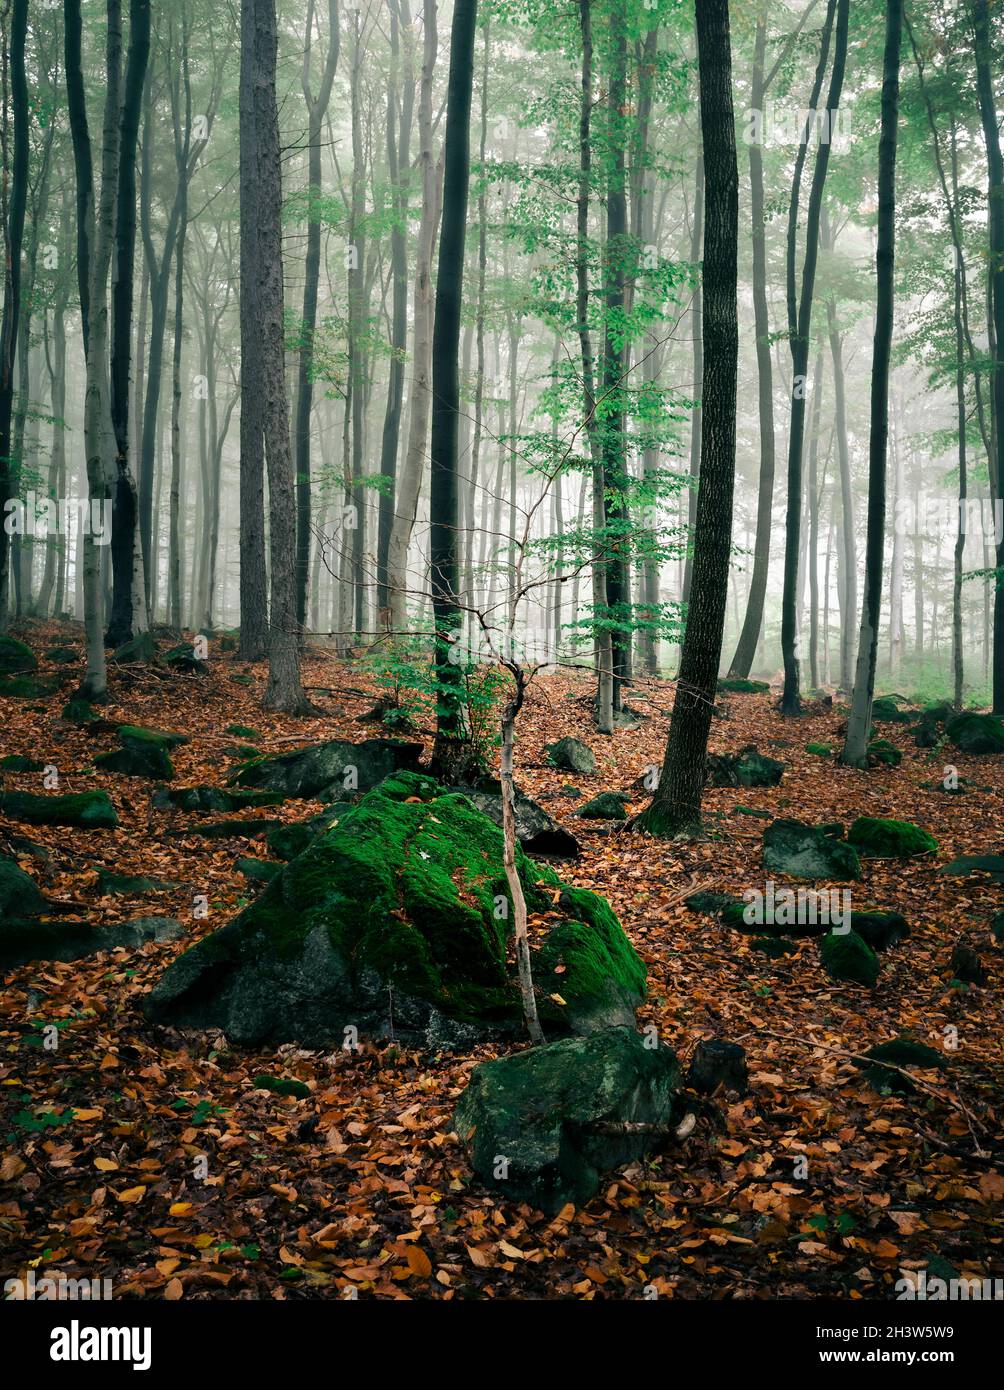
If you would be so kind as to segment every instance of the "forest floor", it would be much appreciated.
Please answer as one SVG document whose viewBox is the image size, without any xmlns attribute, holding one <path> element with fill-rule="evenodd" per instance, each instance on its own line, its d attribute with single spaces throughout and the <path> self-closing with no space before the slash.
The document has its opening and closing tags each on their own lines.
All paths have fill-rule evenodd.
<svg viewBox="0 0 1004 1390">
<path fill-rule="evenodd" d="M 188 733 L 192 741 L 174 751 L 175 784 L 221 784 L 239 757 L 228 724 L 249 724 L 270 753 L 336 736 L 358 741 L 379 732 L 358 720 L 374 704 L 374 690 L 362 666 L 312 650 L 303 670 L 318 716 L 296 720 L 260 711 L 265 669 L 214 655 L 208 677 L 117 666 L 99 734 L 59 719 L 75 670 L 42 662 L 40 674 L 64 678 L 64 690 L 43 701 L 0 699 L 1 748 L 57 765 L 60 793 L 105 787 L 121 815 L 117 831 L 28 827 L 0 817 L 0 844 L 19 834 L 49 848 L 50 861 L 17 854 L 45 892 L 102 925 L 157 912 L 185 922 L 188 940 L 15 969 L 0 982 L 0 1271 L 112 1279 L 115 1297 L 210 1298 L 600 1298 L 640 1297 L 647 1285 L 672 1298 L 895 1298 L 894 1282 L 921 1269 L 983 1278 L 1004 1275 L 1004 1159 L 1000 1121 L 1004 1075 L 1004 957 L 987 924 L 1004 906 L 1004 890 L 983 875 L 955 879 L 939 871 L 953 856 L 1002 849 L 1004 762 L 997 757 L 950 759 L 975 787 L 955 796 L 937 790 L 946 755 L 920 750 L 898 724 L 878 729 L 902 749 L 902 766 L 859 773 L 804 750 L 812 740 L 840 747 L 841 709 L 816 703 L 799 721 L 782 720 L 768 694 L 722 696 L 710 749 L 734 752 L 749 742 L 788 765 L 779 788 L 708 791 L 705 837 L 668 843 L 573 817 L 581 801 L 601 790 L 625 791 L 642 808 L 641 774 L 662 759 L 674 684 L 645 679 L 630 694 L 642 726 L 604 739 L 591 730 L 592 683 L 587 672 L 538 677 L 518 726 L 517 781 L 580 839 L 581 858 L 558 872 L 608 897 L 649 970 L 649 1000 L 638 1015 L 686 1060 L 700 1039 L 723 1036 L 749 1052 L 750 1094 L 721 1102 L 721 1125 L 703 1117 L 689 1139 L 611 1176 L 596 1199 L 551 1219 L 478 1189 L 450 1123 L 453 1107 L 474 1065 L 497 1051 L 434 1055 L 366 1042 L 359 1053 L 232 1050 L 223 1038 L 152 1027 L 136 1002 L 184 946 L 230 919 L 257 891 L 234 866 L 238 857 L 264 853 L 257 839 L 210 841 L 180 833 L 193 816 L 150 809 L 150 783 L 88 768 L 122 722 Z M 735 893 L 765 883 L 759 852 L 765 821 L 750 810 L 819 823 L 873 814 L 917 821 L 938 837 L 938 854 L 913 861 L 866 861 L 854 901 L 902 911 L 913 935 L 884 954 L 877 989 L 834 983 L 822 969 L 815 939 L 780 960 L 758 954 L 748 938 L 686 908 L 682 898 L 700 887 Z M 959 1046 L 913 1096 L 878 1095 L 847 1055 L 904 1033 L 940 1049 L 954 1026 Z M 586 739 L 599 771 L 585 779 L 546 766 L 542 747 L 566 733 Z M 177 884 L 153 896 L 98 896 L 99 868 Z M 986 988 L 952 982 L 948 956 L 959 938 L 978 949 L 991 974 Z M 21 631 L 38 655 L 57 642 L 81 647 L 80 629 L 48 623 Z M 263 1071 L 306 1082 L 309 1098 L 280 1097 L 253 1086 Z M 317 812 L 311 801 L 240 814 L 293 821 Z M 3 772 L 3 789 L 41 792 L 40 774 Z M 40 1046 L 44 1024 L 57 1024 L 58 1049 Z M 192 919 L 193 897 L 208 896 L 209 917 Z M 198 1155 L 208 1155 L 208 1177 L 196 1177 Z M 582 798 L 557 794 L 573 781 Z"/>
</svg>

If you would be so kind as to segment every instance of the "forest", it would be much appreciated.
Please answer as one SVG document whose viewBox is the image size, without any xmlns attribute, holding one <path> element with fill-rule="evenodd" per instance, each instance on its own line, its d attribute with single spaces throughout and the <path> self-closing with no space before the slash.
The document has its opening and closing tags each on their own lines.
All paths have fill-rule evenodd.
<svg viewBox="0 0 1004 1390">
<path fill-rule="evenodd" d="M 264 1308 L 281 1337 L 321 1302 L 646 1301 L 709 1312 L 717 1302 L 764 1311 L 800 1370 L 849 1337 L 866 1362 L 967 1361 L 1004 1293 L 1004 170 L 1004 10 L 992 0 L 125 0 L 0 0 L 2 300 L 0 378 L 0 1280 L 48 1359 L 180 1368 L 184 1337 L 220 1305 Z M 945 1340 L 902 1347 L 874 1304 Z"/>
</svg>

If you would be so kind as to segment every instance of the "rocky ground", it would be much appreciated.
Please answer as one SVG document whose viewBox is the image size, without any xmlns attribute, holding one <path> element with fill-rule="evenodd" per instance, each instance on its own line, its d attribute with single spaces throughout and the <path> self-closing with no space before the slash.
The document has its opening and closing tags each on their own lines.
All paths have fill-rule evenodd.
<svg viewBox="0 0 1004 1390">
<path fill-rule="evenodd" d="M 709 789 L 704 836 L 665 843 L 575 813 L 599 792 L 623 792 L 629 814 L 648 800 L 640 779 L 662 759 L 673 683 L 644 680 L 630 693 L 640 726 L 605 738 L 591 732 L 592 683 L 584 672 L 538 677 L 519 725 L 518 783 L 579 839 L 581 858 L 558 867 L 564 880 L 607 897 L 649 972 L 648 997 L 637 1017 L 687 1062 L 700 1040 L 723 1037 L 747 1049 L 751 1090 L 705 1105 L 690 1137 L 609 1174 L 595 1198 L 547 1217 L 478 1184 L 452 1127 L 453 1110 L 476 1064 L 507 1049 L 483 1044 L 458 1054 L 364 1041 L 360 1051 L 233 1048 L 221 1034 L 185 1032 L 146 1021 L 137 1004 L 181 950 L 228 920 L 262 890 L 237 868 L 238 859 L 268 854 L 252 823 L 222 840 L 190 833 L 212 817 L 151 805 L 151 781 L 92 765 L 95 755 L 119 749 L 121 724 L 182 732 L 190 741 L 170 750 L 175 786 L 222 785 L 250 747 L 272 753 L 336 737 L 357 741 L 379 731 L 359 721 L 376 699 L 366 668 L 313 651 L 304 668 L 317 716 L 296 721 L 260 711 L 264 672 L 214 648 L 205 674 L 138 665 L 117 667 L 97 726 L 61 719 L 76 668 L 43 654 L 82 646 L 79 629 L 48 624 L 21 632 L 41 661 L 35 694 L 0 694 L 0 752 L 57 769 L 58 788 L 43 788 L 44 771 L 0 767 L 0 792 L 106 791 L 118 814 L 117 828 L 35 826 L 0 811 L 0 843 L 66 917 L 117 930 L 139 918 L 166 918 L 182 927 L 75 960 L 27 963 L 7 971 L 0 986 L 0 1268 L 111 1278 L 117 1297 L 629 1298 L 653 1289 L 669 1298 L 895 1297 L 895 1282 L 919 1273 L 1004 1274 L 1004 1143 L 1000 1133 L 1004 956 L 989 927 L 1004 895 L 990 874 L 944 875 L 951 859 L 1001 850 L 1004 758 L 918 748 L 906 724 L 882 724 L 877 731 L 903 752 L 901 765 L 854 772 L 806 745 L 839 749 L 843 712 L 820 701 L 798 721 L 782 720 L 769 693 L 722 695 L 711 750 L 731 754 L 751 743 L 786 765 L 779 787 Z M 822 969 L 818 940 L 798 939 L 791 954 L 772 959 L 717 918 L 692 912 L 683 900 L 700 889 L 736 895 L 765 885 L 761 838 L 770 817 L 850 824 L 859 815 L 913 820 L 935 835 L 937 851 L 910 859 L 865 860 L 853 901 L 903 913 L 912 935 L 883 954 L 876 988 L 836 982 Z M 906 1034 L 941 1051 L 946 1067 L 919 1073 L 907 1095 L 872 1090 L 853 1059 L 871 1046 Z M 543 748 L 566 735 L 586 740 L 598 770 L 581 776 L 549 767 Z M 318 813 L 316 802 L 291 800 L 238 812 L 241 821 L 298 822 Z M 963 985 L 949 962 L 959 941 L 978 952 L 987 983 Z M 113 891 L 110 875 L 154 880 L 154 888 Z M 957 795 L 940 786 L 948 764 L 964 779 Z M 261 1076 L 302 1084 L 266 1090 Z"/>
</svg>

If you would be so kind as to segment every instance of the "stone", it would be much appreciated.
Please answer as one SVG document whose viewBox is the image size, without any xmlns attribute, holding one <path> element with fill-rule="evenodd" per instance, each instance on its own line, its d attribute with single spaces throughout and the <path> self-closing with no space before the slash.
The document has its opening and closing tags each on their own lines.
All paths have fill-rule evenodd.
<svg viewBox="0 0 1004 1390">
<path fill-rule="evenodd" d="M 686 1074 L 685 1085 L 703 1095 L 711 1095 L 720 1088 L 743 1095 L 748 1091 L 748 1073 L 746 1052 L 740 1045 L 717 1039 L 700 1040 L 694 1051 Z"/>
<path fill-rule="evenodd" d="M 895 745 L 888 740 L 881 738 L 875 738 L 870 741 L 867 748 L 869 763 L 874 766 L 882 765 L 893 767 L 899 766 L 902 761 L 902 753 Z"/>
<path fill-rule="evenodd" d="M 918 1043 L 907 1037 L 900 1037 L 871 1047 L 862 1055 L 866 1060 L 854 1058 L 854 1065 L 862 1072 L 865 1079 L 874 1090 L 904 1095 L 914 1093 L 916 1088 L 912 1080 L 899 1069 L 915 1067 L 921 1070 L 941 1070 L 946 1068 L 946 1061 L 943 1055 L 928 1046 Z"/>
<path fill-rule="evenodd" d="M 167 891 L 177 885 L 142 876 L 122 875 L 101 867 L 98 872 L 97 887 L 100 896 L 120 895 L 133 896 Z"/>
<path fill-rule="evenodd" d="M 764 693 L 769 691 L 770 687 L 768 683 L 763 681 L 739 677 L 727 677 L 717 679 L 717 692 L 722 693 Z"/>
<path fill-rule="evenodd" d="M 44 761 L 32 759 L 20 754 L 11 754 L 0 758 L 0 770 L 22 773 L 43 771 L 46 765 Z"/>
<path fill-rule="evenodd" d="M 584 1204 L 597 1192 L 602 1174 L 636 1160 L 662 1144 L 672 1133 L 679 1066 L 674 1051 L 662 1044 L 650 1049 L 632 1029 L 612 1027 L 583 1038 L 567 1038 L 476 1066 L 456 1108 L 452 1126 L 469 1152 L 475 1177 L 499 1196 L 514 1202 L 523 1201 L 551 1216 L 568 1203 Z"/>
<path fill-rule="evenodd" d="M 79 725 L 84 725 L 98 721 L 101 717 L 88 700 L 77 697 L 70 699 L 62 710 L 61 717 L 67 722 Z"/>
<path fill-rule="evenodd" d="M 330 799 L 337 799 L 347 792 L 368 792 L 386 777 L 403 770 L 416 771 L 422 750 L 419 744 L 387 739 L 370 739 L 357 744 L 338 739 L 273 756 L 258 757 L 235 770 L 228 780 L 230 784 L 279 792 L 288 797 L 313 798 L 328 793 Z"/>
<path fill-rule="evenodd" d="M 174 647 L 165 652 L 162 657 L 162 661 L 171 669 L 180 673 L 204 676 L 209 674 L 209 666 L 206 661 L 196 656 L 193 645 L 185 643 Z"/>
<path fill-rule="evenodd" d="M 596 772 L 597 764 L 591 749 L 579 739 L 572 737 L 565 737 L 545 747 L 544 754 L 551 766 L 580 775 L 588 775 Z"/>
<path fill-rule="evenodd" d="M 105 791 L 95 790 L 72 794 L 47 796 L 18 792 L 0 792 L 0 811 L 14 819 L 37 825 L 73 826 L 84 829 L 115 828 L 119 822 L 114 806 Z"/>
<path fill-rule="evenodd" d="M 300 1099 L 308 1098 L 311 1093 L 309 1086 L 305 1083 L 294 1079 L 280 1078 L 267 1074 L 259 1074 L 254 1077 L 253 1084 L 256 1089 L 265 1090 L 283 1097 L 294 1097 Z"/>
<path fill-rule="evenodd" d="M 0 675 L 7 676 L 33 673 L 37 670 L 38 664 L 33 652 L 26 644 L 10 636 L 0 635 Z"/>
<path fill-rule="evenodd" d="M 973 948 L 958 942 L 953 948 L 949 967 L 952 978 L 962 983 L 985 987 L 988 981 L 987 973 L 978 954 Z"/>
<path fill-rule="evenodd" d="M 580 817 L 588 819 L 624 821 L 627 817 L 626 804 L 628 799 L 621 794 L 613 792 L 602 792 L 594 797 L 577 810 L 576 814 Z"/>
<path fill-rule="evenodd" d="M 742 786 L 748 788 L 777 786 L 781 780 L 785 766 L 782 762 L 762 754 L 752 745 L 748 745 L 735 755 L 708 755 L 706 763 L 709 784 L 715 787 Z"/>
<path fill-rule="evenodd" d="M 821 938 L 821 958 L 824 967 L 832 979 L 857 983 L 873 988 L 877 981 L 880 966 L 878 956 L 855 930 L 844 932 L 831 931 Z"/>
<path fill-rule="evenodd" d="M 422 775 L 403 771 L 363 797 L 279 873 L 255 902 L 222 928 L 205 937 L 169 967 L 143 1004 L 149 1018 L 185 1026 L 222 1029 L 236 1044 L 296 1041 L 308 1046 L 340 1045 L 350 1024 L 362 1034 L 420 1040 L 440 1047 L 521 1034 L 524 1021 L 515 971 L 506 948 L 513 915 L 504 872 L 501 833 L 463 794 L 449 792 Z M 544 1030 L 585 1032 L 599 1026 L 632 1022 L 645 993 L 645 969 L 605 900 L 589 892 L 565 886 L 549 866 L 534 863 L 517 846 L 517 868 L 531 913 L 547 913 L 553 925 L 533 938 L 533 969 Z"/>
<path fill-rule="evenodd" d="M 854 848 L 841 839 L 827 831 L 827 827 L 813 827 L 793 819 L 777 819 L 765 829 L 763 840 L 763 860 L 765 868 L 771 873 L 801 878 L 843 880 L 860 878 L 861 870 L 858 855 Z"/>
<path fill-rule="evenodd" d="M 83 921 L 42 922 L 0 918 L 0 967 L 9 969 L 34 961 L 72 961 L 103 951 L 124 948 L 133 949 L 152 941 L 169 941 L 185 935 L 185 927 L 176 919 L 165 917 L 147 917 L 108 926 L 95 926 Z"/>
<path fill-rule="evenodd" d="M 249 881 L 269 883 L 282 871 L 283 865 L 277 862 L 250 857 L 242 857 L 235 860 L 235 868 L 245 876 Z"/>
<path fill-rule="evenodd" d="M 911 822 L 871 817 L 859 817 L 851 824 L 847 837 L 848 843 L 854 847 L 860 856 L 870 858 L 910 858 L 937 851 L 937 840 L 928 831 Z"/>
<path fill-rule="evenodd" d="M 121 664 L 144 663 L 152 661 L 156 654 L 156 646 L 153 636 L 148 630 L 134 636 L 114 651 L 114 660 Z"/>
<path fill-rule="evenodd" d="M 901 710 L 893 697 L 882 696 L 873 700 L 872 709 L 872 718 L 874 722 L 908 723 L 913 720 L 914 714 L 907 710 Z"/>
<path fill-rule="evenodd" d="M 899 912 L 876 909 L 852 909 L 850 923 L 853 930 L 875 951 L 883 951 L 905 939 L 910 935 L 910 928 L 905 918 Z"/>
<path fill-rule="evenodd" d="M 517 839 L 526 853 L 537 857 L 557 859 L 576 859 L 579 854 L 579 845 L 573 834 L 558 823 L 537 803 L 517 789 L 515 796 L 515 820 Z M 469 797 L 476 807 L 501 829 L 502 823 L 502 797 L 501 786 L 497 779 L 486 778 L 473 787 L 463 786 L 456 789 Z"/>
<path fill-rule="evenodd" d="M 945 731 L 950 742 L 962 752 L 971 755 L 984 755 L 1004 753 L 1004 721 L 994 715 L 967 711 L 953 716 L 946 724 Z"/>
<path fill-rule="evenodd" d="M 831 757 L 833 750 L 832 745 L 826 743 L 816 742 L 808 742 L 805 746 L 805 751 L 815 756 L 824 757 Z"/>
<path fill-rule="evenodd" d="M 1004 883 L 1004 854 L 995 853 L 961 856 L 942 867 L 941 872 L 953 876 L 966 876 L 977 871 L 989 873 L 994 882 Z"/>
<path fill-rule="evenodd" d="M 156 810 L 178 809 L 188 812 L 208 812 L 213 813 L 235 811 L 243 809 L 281 805 L 284 799 L 281 794 L 272 792 L 237 789 L 228 790 L 209 786 L 197 786 L 182 788 L 157 787 L 151 795 L 151 804 Z"/>
<path fill-rule="evenodd" d="M 0 856 L 0 922 L 6 916 L 16 914 L 23 917 L 35 917 L 46 911 L 46 900 L 32 878 L 20 868 L 14 860 L 5 856 Z"/>
</svg>

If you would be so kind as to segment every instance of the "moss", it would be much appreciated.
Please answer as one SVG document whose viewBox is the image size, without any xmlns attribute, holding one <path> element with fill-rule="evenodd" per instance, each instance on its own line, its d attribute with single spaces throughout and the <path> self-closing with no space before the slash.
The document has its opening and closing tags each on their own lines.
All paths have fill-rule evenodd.
<svg viewBox="0 0 1004 1390">
<path fill-rule="evenodd" d="M 982 755 L 1004 753 L 1004 721 L 993 715 L 967 711 L 954 716 L 946 723 L 946 733 L 950 741 L 962 752 L 973 755 Z"/>
<path fill-rule="evenodd" d="M 279 1078 L 269 1074 L 259 1074 L 254 1077 L 253 1084 L 256 1089 L 262 1089 L 284 1097 L 292 1096 L 301 1099 L 309 1097 L 311 1093 L 308 1085 L 295 1079 Z"/>
<path fill-rule="evenodd" d="M 821 957 L 823 965 L 829 975 L 835 980 L 855 982 L 872 988 L 876 984 L 879 972 L 879 958 L 858 933 L 852 930 L 844 933 L 830 932 L 821 938 Z"/>
<path fill-rule="evenodd" d="M 863 1055 L 869 1062 L 855 1059 L 855 1064 L 863 1073 L 865 1079 L 873 1089 L 904 1095 L 913 1093 L 916 1088 L 908 1076 L 903 1075 L 902 1068 L 915 1067 L 923 1070 L 944 1069 L 946 1065 L 944 1056 L 931 1048 L 906 1037 L 901 1037 L 872 1047 Z"/>
<path fill-rule="evenodd" d="M 225 732 L 236 737 L 253 740 L 261 737 L 260 733 L 252 728 L 239 724 L 231 724 L 226 727 Z"/>
<path fill-rule="evenodd" d="M 899 912 L 876 909 L 853 909 L 851 915 L 850 926 L 876 951 L 882 951 L 904 939 L 910 935 L 910 929 L 905 918 Z"/>
<path fill-rule="evenodd" d="M 277 862 L 259 859 L 252 857 L 242 857 L 235 860 L 235 868 L 251 881 L 270 883 L 282 872 L 283 865 Z"/>
<path fill-rule="evenodd" d="M 717 684 L 718 693 L 763 693 L 769 691 L 770 687 L 767 682 L 745 678 L 736 678 L 729 677 L 718 679 Z"/>
<path fill-rule="evenodd" d="M 898 748 L 888 740 L 881 738 L 877 738 L 870 741 L 867 749 L 869 761 L 875 764 L 880 764 L 893 767 L 899 766 L 902 761 L 902 754 Z"/>
<path fill-rule="evenodd" d="M 912 720 L 914 716 L 910 711 L 900 710 L 894 698 L 886 696 L 875 698 L 872 705 L 872 720 L 879 722 L 906 723 Z"/>
<path fill-rule="evenodd" d="M 576 814 L 581 817 L 590 819 L 613 820 L 625 820 L 627 815 L 626 808 L 627 798 L 620 794 L 612 792 L 603 792 L 594 797 L 580 808 Z"/>
<path fill-rule="evenodd" d="M 32 759 L 19 754 L 10 754 L 0 758 L 0 769 L 17 773 L 38 772 L 43 770 L 45 766 L 44 762 Z"/>
<path fill-rule="evenodd" d="M 832 755 L 833 750 L 832 745 L 826 743 L 814 742 L 808 742 L 805 746 L 805 751 L 813 755 L 823 757 L 828 757 Z"/>
<path fill-rule="evenodd" d="M 848 833 L 848 840 L 864 857 L 883 858 L 905 858 L 930 853 L 937 850 L 937 840 L 928 831 L 911 822 L 869 817 L 859 817 L 852 824 Z"/>
<path fill-rule="evenodd" d="M 79 697 L 73 697 L 63 708 L 61 717 L 68 722 L 80 725 L 94 722 L 100 718 L 99 714 L 88 701 Z"/>
<path fill-rule="evenodd" d="M 751 940 L 750 944 L 751 948 L 772 958 L 778 958 L 790 955 L 797 951 L 797 945 L 780 937 L 758 937 Z"/>
<path fill-rule="evenodd" d="M 0 793 L 0 810 L 11 817 L 31 824 L 77 826 L 85 829 L 100 828 L 115 828 L 118 824 L 117 812 L 105 791 L 90 791 L 60 796 L 45 796 L 16 792 Z"/>
<path fill-rule="evenodd" d="M 41 678 L 29 675 L 14 675 L 0 678 L 0 697 L 23 699 L 41 699 L 49 696 L 59 691 L 59 680 Z"/>
<path fill-rule="evenodd" d="M 154 746 L 162 748 L 173 748 L 190 742 L 188 736 L 174 732 L 165 732 L 127 724 L 119 727 L 116 733 L 123 746 L 137 745 L 141 747 Z"/>
<path fill-rule="evenodd" d="M 24 643 L 10 636 L 0 634 L 0 675 L 14 675 L 34 672 L 37 668 L 37 661 L 31 649 Z"/>
</svg>

